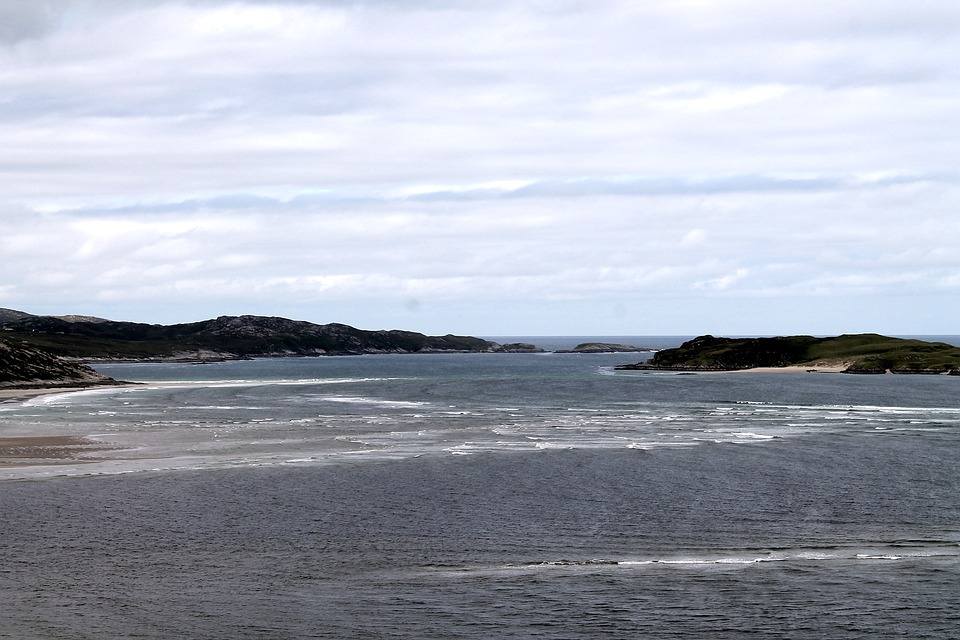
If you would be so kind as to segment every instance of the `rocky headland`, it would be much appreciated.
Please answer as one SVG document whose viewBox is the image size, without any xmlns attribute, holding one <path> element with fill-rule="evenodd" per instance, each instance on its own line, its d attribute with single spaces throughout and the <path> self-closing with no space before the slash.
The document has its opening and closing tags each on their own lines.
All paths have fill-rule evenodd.
<svg viewBox="0 0 960 640">
<path fill-rule="evenodd" d="M 121 384 L 113 379 L 98 373 L 88 366 L 75 362 L 70 362 L 36 348 L 21 344 L 0 340 L 0 390 L 39 388 L 66 388 Z"/>
<path fill-rule="evenodd" d="M 522 344 L 502 345 L 476 337 L 451 335 L 433 336 L 402 330 L 362 330 L 343 324 L 317 324 L 283 318 L 248 315 L 220 317 L 193 323 L 168 325 L 122 322 L 86 316 L 40 316 L 8 309 L 0 309 L 0 336 L 12 343 L 25 344 L 65 358 L 86 362 L 109 361 L 173 361 L 202 362 L 260 357 L 345 355 L 400 353 L 515 352 L 540 352 L 534 345 Z"/>
<path fill-rule="evenodd" d="M 786 368 L 791 367 L 815 370 L 819 367 L 835 368 L 845 373 L 879 374 L 884 373 L 913 374 L 941 374 L 960 375 L 960 348 L 944 343 L 889 337 L 876 334 L 856 334 L 822 338 L 803 336 L 756 338 L 728 338 L 705 335 L 683 343 L 680 347 L 659 351 L 649 361 L 616 367 L 625 370 L 688 371 L 692 372 L 733 371 L 763 368 Z"/>
</svg>

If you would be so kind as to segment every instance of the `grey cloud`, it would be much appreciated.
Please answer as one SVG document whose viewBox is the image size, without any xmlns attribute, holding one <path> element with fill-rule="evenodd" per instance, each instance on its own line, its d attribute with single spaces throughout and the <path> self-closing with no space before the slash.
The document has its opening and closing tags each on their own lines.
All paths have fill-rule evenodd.
<svg viewBox="0 0 960 640">
<path fill-rule="evenodd" d="M 12 44 L 25 40 L 42 37 L 57 27 L 63 10 L 66 8 L 66 0 L 4 0 L 0 5 L 0 43 Z"/>
</svg>

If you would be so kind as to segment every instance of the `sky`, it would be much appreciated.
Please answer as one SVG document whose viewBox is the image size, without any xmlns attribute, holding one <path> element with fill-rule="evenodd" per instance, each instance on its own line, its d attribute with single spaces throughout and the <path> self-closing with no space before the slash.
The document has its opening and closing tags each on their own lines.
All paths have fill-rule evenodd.
<svg viewBox="0 0 960 640">
<path fill-rule="evenodd" d="M 755 0 L 182 0 L 0 0 L 0 306 L 40 314 L 77 314 L 164 324 L 243 314 L 271 315 L 364 328 L 478 335 L 757 335 L 874 332 L 901 335 L 960 333 L 960 3 L 949 0 L 838 0 L 828 3 Z"/>
</svg>

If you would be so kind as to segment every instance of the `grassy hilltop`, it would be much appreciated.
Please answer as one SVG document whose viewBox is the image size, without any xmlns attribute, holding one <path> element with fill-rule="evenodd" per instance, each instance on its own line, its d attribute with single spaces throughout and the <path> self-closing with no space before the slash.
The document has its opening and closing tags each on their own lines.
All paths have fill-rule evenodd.
<svg viewBox="0 0 960 640">
<path fill-rule="evenodd" d="M 890 337 L 874 334 L 857 334 L 823 338 L 799 336 L 760 338 L 727 338 L 705 335 L 686 342 L 677 348 L 660 351 L 648 362 L 622 367 L 628 369 L 703 371 L 741 370 L 760 367 L 815 366 L 844 366 L 847 373 L 881 373 L 960 374 L 960 348 L 943 343 Z"/>
</svg>

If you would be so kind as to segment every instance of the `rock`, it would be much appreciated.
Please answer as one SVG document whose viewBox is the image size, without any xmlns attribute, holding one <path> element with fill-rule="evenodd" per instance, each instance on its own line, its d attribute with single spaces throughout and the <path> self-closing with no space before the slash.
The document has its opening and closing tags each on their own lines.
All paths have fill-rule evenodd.
<svg viewBox="0 0 960 640">
<path fill-rule="evenodd" d="M 502 353 L 544 353 L 545 350 L 530 343 L 509 343 L 501 345 L 497 345 L 494 349 L 495 352 Z"/>
<path fill-rule="evenodd" d="M 611 343 L 600 343 L 593 342 L 589 343 L 582 343 L 578 345 L 571 350 L 558 350 L 557 353 L 627 353 L 646 352 L 651 350 L 647 348 L 642 348 L 631 345 Z"/>
<path fill-rule="evenodd" d="M 0 342 L 0 388 L 50 387 L 67 386 L 84 386 L 110 384 L 119 384 L 114 380 L 98 373 L 91 368 L 82 364 L 70 362 L 30 346 L 15 344 L 5 340 Z"/>
</svg>

